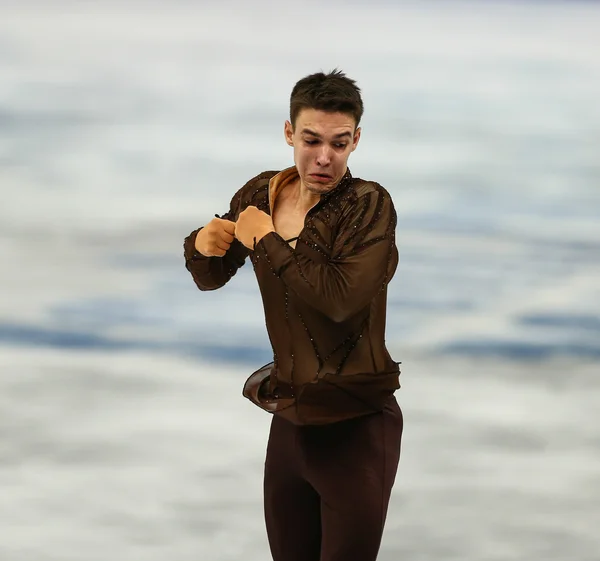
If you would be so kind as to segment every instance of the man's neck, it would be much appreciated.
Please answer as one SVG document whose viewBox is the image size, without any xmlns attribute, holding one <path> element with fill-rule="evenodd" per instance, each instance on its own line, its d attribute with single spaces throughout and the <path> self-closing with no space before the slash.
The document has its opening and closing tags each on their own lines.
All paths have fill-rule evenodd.
<svg viewBox="0 0 600 561">
<path fill-rule="evenodd" d="M 294 192 L 295 206 L 298 211 L 305 214 L 319 202 L 321 195 L 310 192 L 302 183 L 301 179 L 299 177 L 297 181 L 294 185 Z"/>
</svg>

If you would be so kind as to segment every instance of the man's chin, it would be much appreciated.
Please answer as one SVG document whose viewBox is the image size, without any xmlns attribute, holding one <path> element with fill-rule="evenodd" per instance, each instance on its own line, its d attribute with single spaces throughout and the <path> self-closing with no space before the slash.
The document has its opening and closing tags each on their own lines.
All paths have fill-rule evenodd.
<svg viewBox="0 0 600 561">
<path fill-rule="evenodd" d="M 335 187 L 335 182 L 332 180 L 326 181 L 328 182 L 315 181 L 309 178 L 305 183 L 307 190 L 315 194 L 321 194 L 326 193 Z"/>
</svg>

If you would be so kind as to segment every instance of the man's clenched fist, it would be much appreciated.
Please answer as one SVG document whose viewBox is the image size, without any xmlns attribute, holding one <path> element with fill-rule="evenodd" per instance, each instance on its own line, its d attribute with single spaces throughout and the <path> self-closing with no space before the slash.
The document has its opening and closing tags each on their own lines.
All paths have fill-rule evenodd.
<svg viewBox="0 0 600 561">
<path fill-rule="evenodd" d="M 254 249 L 254 242 L 258 243 L 262 237 L 275 230 L 273 224 L 271 216 L 254 206 L 248 206 L 245 210 L 241 212 L 236 223 L 235 236 L 243 245 L 252 250 Z"/>
<path fill-rule="evenodd" d="M 223 257 L 234 239 L 236 224 L 230 221 L 218 218 L 213 218 L 208 224 L 198 232 L 195 242 L 195 247 L 198 252 L 205 256 L 210 257 L 214 256 Z"/>
</svg>

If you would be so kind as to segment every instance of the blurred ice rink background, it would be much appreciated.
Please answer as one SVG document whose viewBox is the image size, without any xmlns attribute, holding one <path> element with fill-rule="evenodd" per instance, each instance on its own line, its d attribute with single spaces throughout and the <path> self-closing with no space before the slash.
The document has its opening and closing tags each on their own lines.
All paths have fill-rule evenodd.
<svg viewBox="0 0 600 561">
<path fill-rule="evenodd" d="M 67 2 L 0 1 L 0 561 L 221 561 L 270 559 L 262 516 L 262 467 L 270 417 L 240 397 L 244 379 L 270 358 L 258 291 L 250 263 L 221 292 L 199 293 L 184 267 L 181 242 L 189 232 L 226 209 L 233 192 L 255 173 L 292 164 L 282 133 L 291 87 L 302 75 L 339 66 L 362 86 L 366 108 L 361 144 L 349 161 L 353 175 L 380 181 L 393 195 L 398 213 L 399 269 L 389 291 L 388 343 L 395 359 L 403 362 L 402 388 L 397 394 L 406 418 L 403 452 L 380 559 L 422 561 L 598 561 L 600 540 L 594 521 L 600 508 L 600 5 L 593 2 L 341 2 Z"/>
</svg>

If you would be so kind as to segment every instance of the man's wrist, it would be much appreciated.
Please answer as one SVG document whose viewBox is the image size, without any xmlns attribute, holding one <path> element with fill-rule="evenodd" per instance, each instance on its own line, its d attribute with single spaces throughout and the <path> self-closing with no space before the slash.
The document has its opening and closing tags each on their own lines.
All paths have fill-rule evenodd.
<svg viewBox="0 0 600 561">
<path fill-rule="evenodd" d="M 197 253 L 201 255 L 206 257 L 206 255 L 201 251 L 199 242 L 201 242 L 200 238 L 203 227 L 201 227 L 196 233 L 194 241 L 194 248 Z"/>
<path fill-rule="evenodd" d="M 254 236 L 257 244 L 262 238 L 271 233 L 276 231 L 272 228 L 266 228 L 258 231 L 258 235 Z"/>
</svg>

